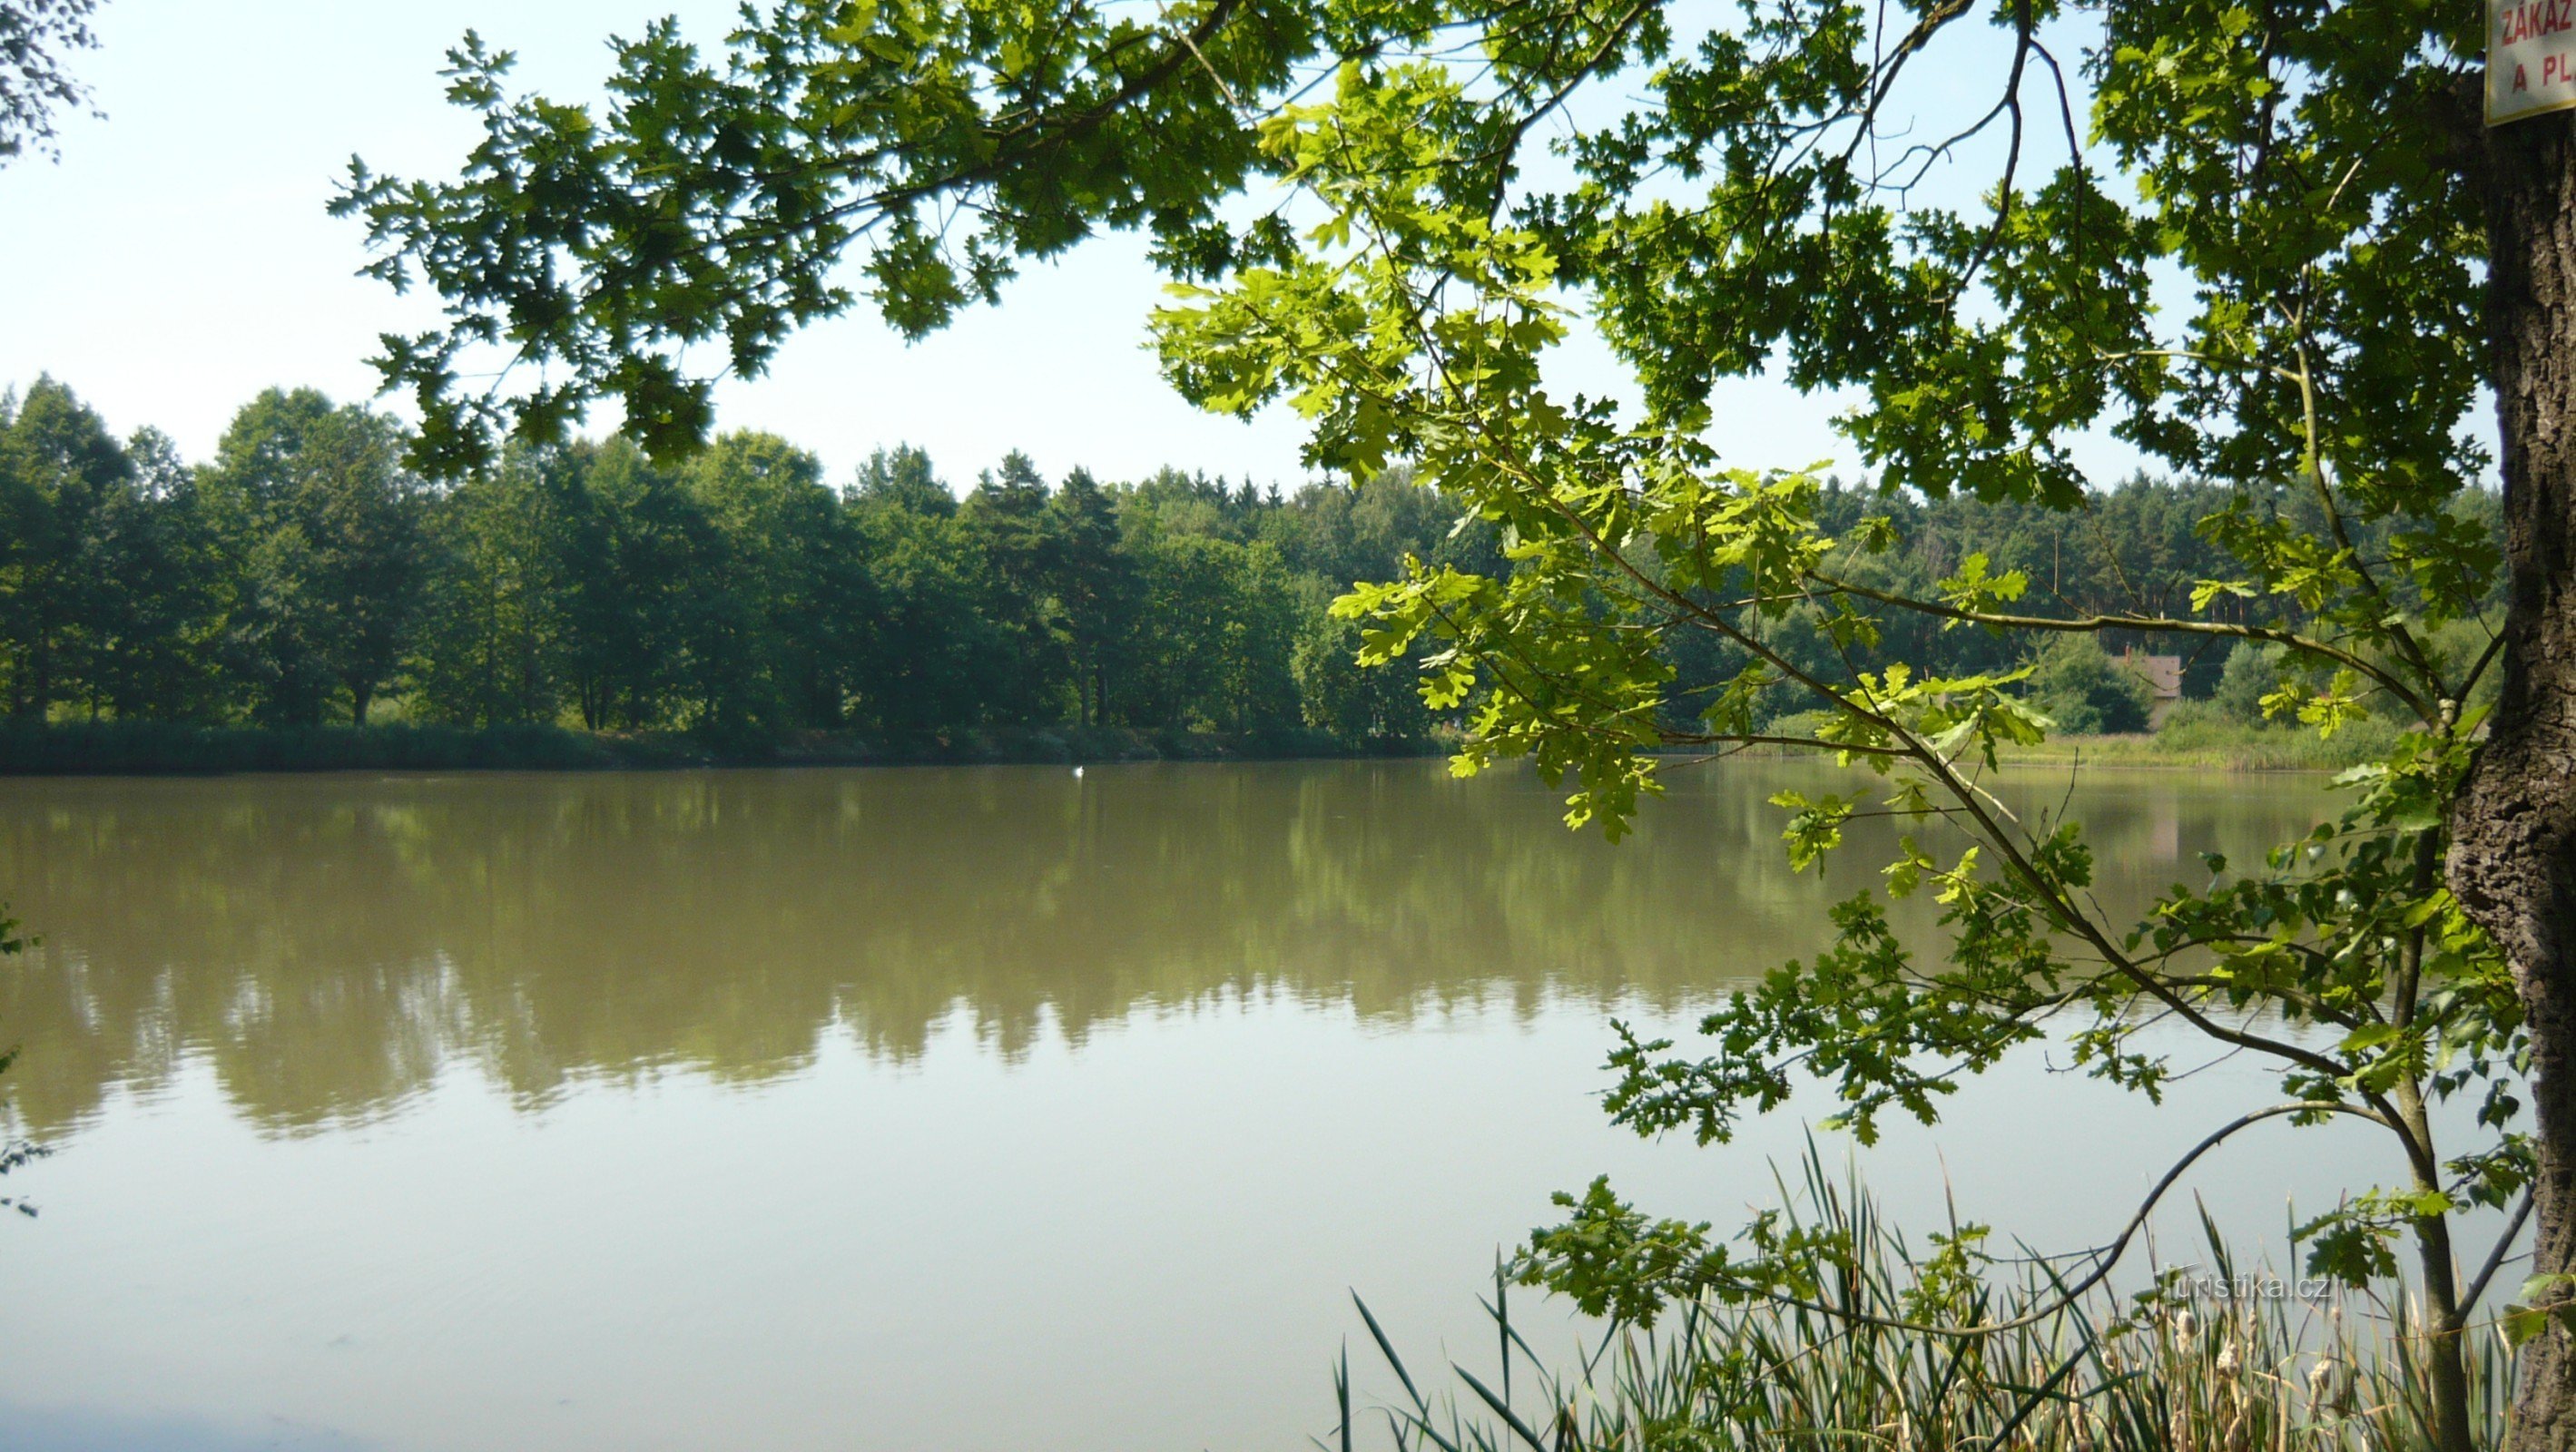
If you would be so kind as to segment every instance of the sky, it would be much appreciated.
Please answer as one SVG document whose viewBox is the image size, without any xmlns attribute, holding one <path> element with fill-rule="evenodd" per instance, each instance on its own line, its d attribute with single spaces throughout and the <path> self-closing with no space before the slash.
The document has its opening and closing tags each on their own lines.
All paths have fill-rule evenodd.
<svg viewBox="0 0 2576 1452">
<path fill-rule="evenodd" d="M 548 0 L 543 6 L 467 0 L 355 6 L 306 0 L 107 0 L 98 17 L 102 48 L 73 58 L 105 118 L 62 117 L 58 161 L 30 156 L 0 170 L 0 385 L 23 388 L 44 373 L 68 385 L 122 433 L 149 424 L 172 436 L 190 459 L 208 457 L 233 411 L 264 387 L 312 385 L 345 402 L 373 395 L 376 335 L 426 325 L 432 306 L 354 274 L 365 259 L 360 228 L 323 210 L 353 153 L 378 170 L 406 176 L 450 176 L 476 136 L 470 118 L 445 103 L 437 73 L 445 50 L 469 27 L 520 55 L 520 81 L 563 98 L 592 98 L 610 63 L 604 40 L 675 12 L 692 39 L 717 44 L 733 12 L 730 0 Z M 719 427 L 770 429 L 817 453 L 839 480 L 877 447 L 907 442 L 928 449 L 943 478 L 960 487 L 1016 446 L 1053 479 L 1079 463 L 1105 479 L 1136 479 L 1163 465 L 1266 482 L 1297 482 L 1302 423 L 1281 407 L 1247 423 L 1197 412 L 1168 389 L 1145 348 L 1145 318 L 1163 294 L 1138 238 L 1110 235 L 1027 271 L 1001 297 L 921 344 L 907 345 L 864 311 L 815 326 L 789 343 L 767 375 L 719 390 Z M 1796 466 L 1850 453 L 1828 428 L 1834 404 L 1754 382 L 1722 400 L 1742 462 Z M 1603 347 L 1585 337 L 1571 344 L 1559 376 L 1594 392 L 1617 390 L 1622 378 Z"/>
</svg>

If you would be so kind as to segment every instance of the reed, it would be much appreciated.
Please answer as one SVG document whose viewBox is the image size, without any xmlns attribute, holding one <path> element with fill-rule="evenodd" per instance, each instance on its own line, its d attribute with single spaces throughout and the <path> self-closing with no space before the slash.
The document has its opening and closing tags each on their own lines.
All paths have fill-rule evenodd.
<svg viewBox="0 0 2576 1452">
<path fill-rule="evenodd" d="M 1365 1302 L 1359 1312 L 1400 1393 L 1375 1409 L 1355 1408 L 1348 1351 L 1334 1373 L 1339 1423 L 1319 1445 L 1348 1452 L 1362 1445 L 1455 1452 L 1732 1452 L 1736 1449 L 2031 1449 L 2035 1452 L 2389 1452 L 2432 1447 L 2422 1356 L 2402 1293 L 2346 1292 L 2319 1299 L 2195 1294 L 2194 1286 L 2250 1284 L 2205 1215 L 2206 1274 L 2145 1270 L 2146 1289 L 2068 1294 L 2064 1262 L 1992 1262 L 1963 1282 L 1927 1266 L 1857 1185 L 1836 1185 L 1810 1159 L 1796 1237 L 1821 1293 L 1816 1307 L 1760 1299 L 1675 1306 L 1653 1326 L 1613 1326 L 1562 1365 L 1543 1361 L 1513 1321 L 1508 1273 L 1485 1302 L 1499 1361 L 1483 1373 L 1452 1363 L 1436 1387 L 1407 1366 Z M 2499 1331 L 2481 1326 L 2470 1354 L 2477 1444 L 2501 1443 L 2513 1357 Z M 2003 1326 L 2034 1310 L 2057 1308 L 2024 1326 L 1980 1336 L 1931 1336 L 1876 1323 L 1922 1318 L 1927 1300 L 1944 1303 L 1944 1326 Z"/>
</svg>

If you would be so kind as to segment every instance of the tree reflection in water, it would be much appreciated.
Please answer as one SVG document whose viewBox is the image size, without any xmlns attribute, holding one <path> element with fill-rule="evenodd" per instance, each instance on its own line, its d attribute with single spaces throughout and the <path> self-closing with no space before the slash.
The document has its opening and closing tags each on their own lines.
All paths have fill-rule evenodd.
<svg viewBox="0 0 2576 1452">
<path fill-rule="evenodd" d="M 536 1106 L 576 1081 L 627 1081 L 675 1069 L 746 1082 L 797 1072 L 830 1032 L 849 1032 L 874 1059 L 909 1061 L 957 1014 L 1006 1059 L 1051 1029 L 1072 1041 L 1131 1016 L 1279 994 L 1391 1023 L 1464 1003 L 1534 1011 L 1550 997 L 1685 1008 L 1817 944 L 1825 902 L 1866 885 L 1789 874 L 1768 795 L 1820 768 L 1751 761 L 1682 771 L 1634 840 L 1616 847 L 1562 829 L 1555 795 L 1525 774 L 1452 782 L 1439 762 L 1371 763 L 949 769 L 0 782 L 0 884 L 42 944 L 0 986 L 0 1030 L 27 1052 L 1 1085 L 24 1129 L 46 1135 L 75 1127 L 118 1084 L 151 1090 L 191 1055 L 207 1059 L 239 1114 L 282 1133 L 382 1114 L 460 1062 Z M 2072 803 L 2098 849 L 2105 899 L 2130 904 L 2198 868 L 2198 851 L 2253 852 L 2296 833 L 2325 808 L 2316 779 L 2094 774 Z M 2063 782 L 2034 771 L 2007 794 L 2054 811 Z"/>
</svg>

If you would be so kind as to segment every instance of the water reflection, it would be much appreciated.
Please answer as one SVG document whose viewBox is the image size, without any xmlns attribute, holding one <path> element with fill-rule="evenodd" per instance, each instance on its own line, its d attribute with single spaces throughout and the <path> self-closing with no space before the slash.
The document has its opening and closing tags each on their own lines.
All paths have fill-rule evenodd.
<svg viewBox="0 0 2576 1452">
<path fill-rule="evenodd" d="M 111 1410 L 0 1404 L 0 1422 L 8 1427 L 7 1445 L 14 1452 L 93 1452 L 106 1447 L 122 1452 L 365 1452 L 376 1445 L 330 1429 L 299 1426 L 276 1419 L 249 1431 L 184 1416 L 147 1416 Z"/>
<path fill-rule="evenodd" d="M 1752 762 L 1685 773 L 1629 845 L 1564 832 L 1555 797 L 1525 775 L 1453 783 L 1436 761 L 1369 764 L 988 769 L 384 778 L 334 777 L 0 782 L 0 884 L 43 946 L 0 986 L 0 1028 L 28 1051 L 1 1084 L 25 1128 L 51 1135 L 79 1124 L 119 1084 L 150 1091 L 192 1055 L 208 1061 L 235 1113 L 286 1132 L 380 1114 L 463 1061 L 532 1106 L 579 1080 L 628 1081 L 677 1068 L 726 1080 L 768 1080 L 811 1064 L 826 1034 L 846 1031 L 878 1062 L 913 1062 L 937 1025 L 962 1008 L 995 1052 L 1016 1057 L 1050 1025 L 1071 1040 L 1134 1015 L 1271 995 L 1346 1004 L 1373 1021 L 1504 1002 L 1526 1015 L 1548 998 L 1685 1007 L 1814 944 L 1825 901 L 1859 887 L 1879 859 L 1866 841 L 1829 883 L 1787 872 L 1768 795 L 1811 769 Z M 2071 800 L 2097 845 L 2107 899 L 2125 902 L 2197 869 L 2199 850 L 2251 851 L 2295 832 L 2325 806 L 2314 780 L 2137 775 L 2093 787 Z M 2053 810 L 2063 782 L 2032 776 L 2017 792 Z"/>
</svg>

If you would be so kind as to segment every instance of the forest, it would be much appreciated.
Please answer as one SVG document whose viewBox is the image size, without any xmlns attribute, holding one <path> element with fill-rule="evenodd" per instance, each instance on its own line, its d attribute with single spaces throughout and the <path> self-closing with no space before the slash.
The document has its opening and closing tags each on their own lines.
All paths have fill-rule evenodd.
<svg viewBox="0 0 2576 1452">
<path fill-rule="evenodd" d="M 507 449 L 493 468 L 441 487 L 412 473 L 398 421 L 309 389 L 264 391 L 237 413 L 210 460 L 193 463 L 148 426 L 121 440 L 68 386 L 46 378 L 0 399 L 0 696 L 13 723 L 148 721 L 287 728 L 406 720 L 478 728 L 550 724 L 596 732 L 680 731 L 737 743 L 819 730 L 904 735 L 967 727 L 1107 726 L 1361 747 L 1423 740 L 1435 724 L 1406 670 L 1358 667 L 1359 629 L 1330 610 L 1352 583 L 1399 575 L 1407 558 L 1498 571 L 1503 540 L 1395 465 L 1361 482 L 1258 487 L 1167 468 L 1136 482 L 1105 482 L 1077 467 L 1052 484 L 1016 450 L 957 492 L 919 449 L 886 447 L 837 484 L 814 455 L 770 434 L 732 433 L 670 467 L 623 439 Z M 2032 503 L 1918 499 L 1825 482 L 1817 517 L 1837 535 L 1884 516 L 1899 543 L 1858 563 L 1856 581 L 1922 597 L 1983 554 L 1989 574 L 2022 573 L 2033 614 L 2171 613 L 2230 566 L 2208 522 L 2242 491 L 2139 477 L 2068 513 Z M 2115 665 L 2130 640 L 2069 634 L 2038 650 L 2030 689 L 2071 731 L 2146 729 L 2145 684 Z M 1872 654 L 1954 673 L 2016 668 L 2031 639 L 1892 610 Z M 2186 656 L 2185 690 L 2251 720 L 2276 660 L 2250 645 L 2231 685 L 2224 647 Z M 1664 641 L 1676 714 L 1742 669 L 1741 652 L 1691 632 Z M 1773 625 L 1781 652 L 1825 668 L 1840 651 L 1811 605 Z M 2473 490 L 2460 506 L 2467 527 L 2493 532 L 2496 497 Z M 2294 519 L 2313 497 L 2288 488 L 2265 506 Z"/>
</svg>

